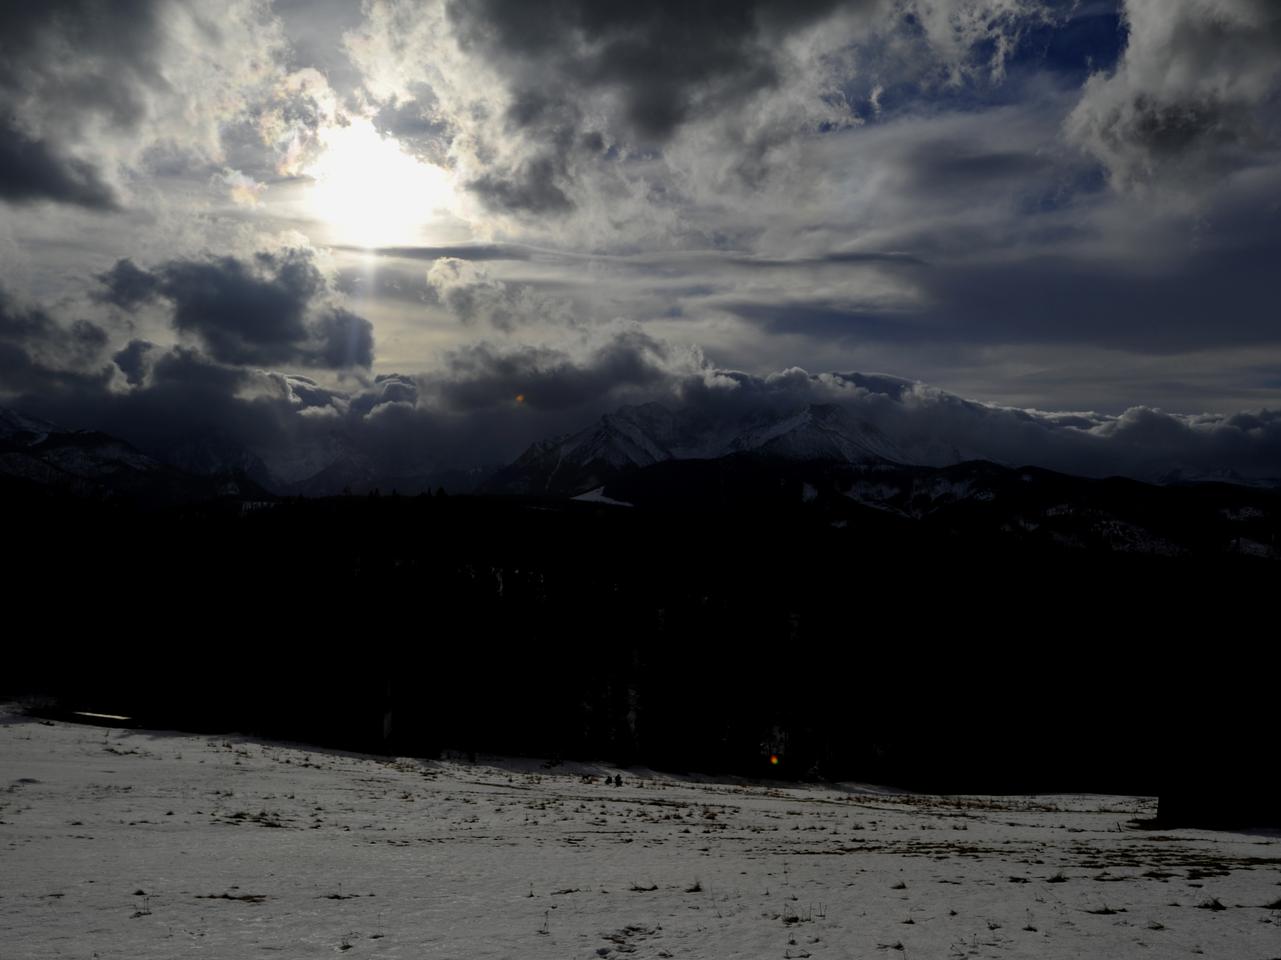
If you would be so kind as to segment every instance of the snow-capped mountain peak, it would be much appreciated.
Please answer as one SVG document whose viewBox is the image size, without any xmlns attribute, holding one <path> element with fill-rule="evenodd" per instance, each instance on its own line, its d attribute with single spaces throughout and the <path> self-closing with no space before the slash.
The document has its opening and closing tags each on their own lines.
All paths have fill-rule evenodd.
<svg viewBox="0 0 1281 960">
<path fill-rule="evenodd" d="M 885 461 L 902 462 L 904 457 L 891 440 L 871 424 L 859 419 L 835 404 L 811 404 L 788 415 L 770 420 L 741 434 L 732 442 L 729 452 L 752 451 L 793 460 L 824 460 L 854 463 Z"/>
<path fill-rule="evenodd" d="M 759 412 L 736 422 L 718 423 L 693 412 L 670 410 L 658 403 L 624 407 L 601 418 L 580 432 L 532 444 L 513 464 L 499 473 L 488 486 L 505 492 L 575 494 L 603 485 L 623 473 L 667 460 L 712 459 L 735 454 L 753 454 L 790 460 L 816 460 L 852 463 L 905 462 L 903 454 L 881 430 L 834 404 L 808 404 L 788 409 Z"/>
<path fill-rule="evenodd" d="M 50 434 L 61 432 L 61 428 L 49 422 L 30 417 L 10 409 L 0 407 L 0 439 L 23 445 L 29 445 L 41 442 Z"/>
</svg>

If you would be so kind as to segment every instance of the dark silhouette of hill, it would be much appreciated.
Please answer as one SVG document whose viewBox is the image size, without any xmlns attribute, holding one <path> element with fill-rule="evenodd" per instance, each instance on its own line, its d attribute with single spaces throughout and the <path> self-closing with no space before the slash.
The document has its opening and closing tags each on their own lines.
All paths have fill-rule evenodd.
<svg viewBox="0 0 1281 960">
<path fill-rule="evenodd" d="M 141 508 L 126 498 L 84 498 L 24 480 L 0 479 L 7 548 L 0 573 L 9 611 L 7 692 L 43 692 L 63 704 L 127 713 L 151 725 L 249 731 L 344 746 L 431 755 L 443 748 L 613 760 L 665 769 L 880 781 L 936 790 L 1164 790 L 1195 783 L 1210 769 L 1225 780 L 1237 812 L 1256 819 L 1277 807 L 1261 758 L 1273 737 L 1276 650 L 1255 642 L 1274 602 L 1276 563 L 1222 548 L 1220 512 L 1246 509 L 1254 538 L 1275 528 L 1271 494 L 1239 488 L 1168 489 L 1068 478 L 965 464 L 937 476 L 1023 491 L 1013 507 L 986 499 L 952 501 L 920 516 L 859 502 L 839 492 L 851 477 L 798 465 L 782 474 L 742 461 L 665 463 L 607 490 L 641 504 L 630 509 L 564 499 L 389 495 L 264 502 L 228 498 Z M 1115 511 L 1159 531 L 1188 515 L 1184 554 L 1128 551 L 1086 533 L 1040 535 L 1013 522 L 1070 494 L 1095 511 Z M 900 482 L 920 485 L 932 475 L 911 473 Z"/>
<path fill-rule="evenodd" d="M 608 418 L 575 441 L 584 458 L 568 489 L 608 475 L 595 501 L 548 496 L 356 496 L 276 499 L 243 472 L 199 477 L 155 460 L 116 438 L 7 415 L 0 430 L 0 518 L 7 536 L 0 572 L 9 617 L 1 692 L 43 694 L 54 709 L 88 708 L 127 713 L 143 724 L 191 729 L 236 729 L 342 746 L 432 755 L 444 748 L 605 759 L 669 769 L 887 782 L 935 790 L 1161 790 L 1163 822 L 1277 822 L 1281 811 L 1264 762 L 1273 739 L 1275 647 L 1258 644 L 1275 596 L 1281 497 L 1274 490 L 1224 483 L 1149 484 L 970 461 L 939 468 L 902 465 L 864 451 L 877 437 L 817 411 L 741 451 L 711 459 L 653 458 L 602 474 L 600 451 L 641 450 L 632 422 Z M 654 411 L 637 409 L 652 435 L 685 436 Z M 840 456 L 805 460 L 797 451 L 831 449 Z"/>
<path fill-rule="evenodd" d="M 149 508 L 178 503 L 199 503 L 218 498 L 265 501 L 274 497 L 241 468 L 203 474 L 190 473 L 147 455 L 120 438 L 96 431 L 66 429 L 0 409 L 0 477 L 14 489 L 43 489 L 34 496 L 55 494 L 98 500 L 118 500 Z"/>
<path fill-rule="evenodd" d="M 1159 486 L 1121 477 L 1098 479 L 1076 477 L 1036 467 L 1007 468 L 987 461 L 971 461 L 939 468 L 873 463 L 779 460 L 754 454 L 742 454 L 710 460 L 670 460 L 634 470 L 603 486 L 607 498 L 651 509 L 739 514 L 746 522 L 758 509 L 793 510 L 810 522 L 860 530 L 896 528 L 924 538 L 961 539 L 975 545 L 997 540 L 1007 549 L 1128 553 L 1209 558 L 1237 555 L 1276 560 L 1281 554 L 1281 494 L 1273 490 L 1222 483 L 1202 483 Z"/>
</svg>

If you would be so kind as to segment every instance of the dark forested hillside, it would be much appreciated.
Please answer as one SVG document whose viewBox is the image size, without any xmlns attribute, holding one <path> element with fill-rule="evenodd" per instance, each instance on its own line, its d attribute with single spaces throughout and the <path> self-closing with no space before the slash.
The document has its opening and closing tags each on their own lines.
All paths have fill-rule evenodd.
<svg viewBox="0 0 1281 960">
<path fill-rule="evenodd" d="M 934 789 L 1156 789 L 1192 751 L 1253 749 L 1268 728 L 1276 657 L 1251 624 L 1272 605 L 1276 576 L 1272 562 L 1232 555 L 1175 558 L 964 533 L 844 499 L 836 524 L 818 497 L 732 499 L 718 509 L 626 508 L 563 500 L 463 497 L 347 497 L 254 504 L 233 500 L 155 509 L 79 499 L 11 483 L 5 497 L 8 692 L 43 692 L 69 705 L 131 713 L 149 724 L 259 732 L 356 747 L 432 755 L 443 748 L 609 759 L 666 769 L 888 781 Z"/>
</svg>

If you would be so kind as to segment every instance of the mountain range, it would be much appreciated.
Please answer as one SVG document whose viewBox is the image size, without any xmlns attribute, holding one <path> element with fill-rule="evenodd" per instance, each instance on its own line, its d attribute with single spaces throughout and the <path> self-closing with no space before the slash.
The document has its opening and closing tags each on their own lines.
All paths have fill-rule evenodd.
<svg viewBox="0 0 1281 960">
<path fill-rule="evenodd" d="M 0 476 L 13 485 L 36 491 L 95 500 L 120 500 L 153 505 L 199 502 L 222 498 L 245 500 L 270 500 L 273 496 L 239 467 L 219 462 L 218 469 L 202 473 L 185 470 L 144 453 L 122 439 L 98 431 L 69 429 L 0 407 Z"/>
<path fill-rule="evenodd" d="M 1162 485 L 1124 478 L 1090 479 L 1035 467 L 999 465 L 929 438 L 893 437 L 835 404 L 815 404 L 747 416 L 729 423 L 652 403 L 621 408 L 577 432 L 532 444 L 515 462 L 487 476 L 477 471 L 388 478 L 364 457 L 339 455 L 300 481 L 274 484 L 261 461 L 233 445 L 194 442 L 183 448 L 180 466 L 154 457 L 107 433 L 70 429 L 0 409 L 0 476 L 12 486 L 100 501 L 122 501 L 152 506 L 223 500 L 260 504 L 285 496 L 325 497 L 341 493 L 423 493 L 447 485 L 450 492 L 585 502 L 596 505 L 751 516 L 758 511 L 803 511 L 809 523 L 819 519 L 835 530 L 877 531 L 878 536 L 999 537 L 1003 542 L 1169 556 L 1233 554 L 1267 558 L 1281 557 L 1281 492 L 1272 486 L 1171 474 Z"/>
<path fill-rule="evenodd" d="M 64 427 L 0 409 L 0 473 L 87 494 L 121 493 L 152 481 L 190 486 L 196 478 L 219 479 L 248 485 L 255 493 L 310 497 L 395 490 L 410 495 L 445 487 L 448 491 L 574 497 L 644 467 L 671 460 L 710 459 L 746 453 L 789 461 L 946 465 L 978 456 L 935 441 L 890 436 L 836 404 L 814 404 L 773 411 L 758 411 L 724 423 L 701 412 L 669 409 L 658 403 L 624 407 L 571 434 L 535 442 L 512 463 L 503 468 L 435 469 L 390 473 L 337 435 L 297 450 L 272 451 L 268 458 L 227 439 L 214 436 L 194 436 L 158 451 L 142 452 L 126 441 L 107 434 Z"/>
<path fill-rule="evenodd" d="M 531 445 L 519 459 L 490 478 L 481 489 L 488 492 L 575 496 L 602 486 L 634 470 L 671 460 L 708 460 L 745 453 L 782 461 L 816 461 L 850 464 L 903 464 L 940 466 L 977 458 L 958 448 L 930 439 L 887 436 L 881 429 L 836 404 L 812 404 L 772 411 L 759 411 L 725 423 L 696 412 L 669 410 L 656 402 L 637 406 L 626 406 L 575 433 Z"/>
<path fill-rule="evenodd" d="M 384 490 L 415 494 L 445 487 L 455 491 L 471 491 L 485 475 L 484 471 L 443 470 L 404 475 L 387 475 L 365 456 L 336 439 L 318 448 L 284 452 L 270 463 L 240 444 L 215 436 L 197 436 L 167 447 L 159 455 L 143 452 L 124 439 L 94 430 L 73 429 L 0 407 L 0 477 L 50 491 L 95 499 L 125 499 L 160 504 L 227 498 L 265 502 L 281 497 L 319 497 Z"/>
<path fill-rule="evenodd" d="M 803 510 L 808 518 L 823 517 L 832 529 L 872 533 L 872 539 L 894 540 L 904 536 L 1001 540 L 1009 545 L 1173 557 L 1219 555 L 1281 557 L 1281 490 L 1224 473 L 1209 477 L 1173 471 L 1159 485 L 1125 477 L 1087 478 L 1036 467 L 998 464 L 932 437 L 894 437 L 836 404 L 809 404 L 766 414 L 759 412 L 728 424 L 653 403 L 622 408 L 576 433 L 531 445 L 517 461 L 492 476 L 482 488 L 484 492 L 571 498 L 600 505 L 738 515 L 746 519 L 763 510 Z"/>
</svg>

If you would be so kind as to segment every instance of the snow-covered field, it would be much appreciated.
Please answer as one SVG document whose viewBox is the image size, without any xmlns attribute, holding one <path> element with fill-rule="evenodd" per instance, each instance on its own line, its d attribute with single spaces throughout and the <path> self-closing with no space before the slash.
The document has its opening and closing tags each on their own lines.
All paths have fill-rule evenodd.
<svg viewBox="0 0 1281 960">
<path fill-rule="evenodd" d="M 842 789 L 703 782 L 624 770 L 622 787 L 604 785 L 605 768 L 563 765 L 546 770 L 534 761 L 429 762 L 365 757 L 231 737 L 120 730 L 33 720 L 0 711 L 0 958 L 300 957 L 475 958 L 715 957 L 719 958 L 1171 957 L 1189 955 L 1245 960 L 1281 957 L 1281 839 L 1274 835 L 1132 829 L 1126 821 L 1155 812 L 1151 798 L 1072 796 L 938 798 Z"/>
</svg>

